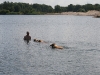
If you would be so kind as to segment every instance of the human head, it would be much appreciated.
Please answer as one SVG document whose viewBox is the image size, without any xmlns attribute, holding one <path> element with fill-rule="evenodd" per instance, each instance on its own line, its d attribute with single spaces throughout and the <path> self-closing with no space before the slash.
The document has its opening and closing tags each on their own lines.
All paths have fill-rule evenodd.
<svg viewBox="0 0 100 75">
<path fill-rule="evenodd" d="M 26 34 L 29 35 L 29 32 L 27 30 Z"/>
</svg>

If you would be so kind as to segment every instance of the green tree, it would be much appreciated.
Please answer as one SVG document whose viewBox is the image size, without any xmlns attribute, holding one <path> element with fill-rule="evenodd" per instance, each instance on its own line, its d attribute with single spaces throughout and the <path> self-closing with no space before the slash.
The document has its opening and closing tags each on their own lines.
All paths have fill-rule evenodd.
<svg viewBox="0 0 100 75">
<path fill-rule="evenodd" d="M 68 11 L 67 10 L 67 7 L 61 7 L 61 11 L 64 12 Z"/>
<path fill-rule="evenodd" d="M 77 11 L 80 12 L 86 12 L 84 8 L 81 8 Z"/>
<path fill-rule="evenodd" d="M 55 10 L 56 13 L 60 13 L 61 11 L 61 7 L 58 5 L 56 5 L 54 10 Z"/>
<path fill-rule="evenodd" d="M 19 12 L 21 9 L 21 8 L 17 3 L 14 7 L 15 12 Z"/>
<path fill-rule="evenodd" d="M 32 8 L 33 7 L 35 9 L 37 10 L 35 11 L 42 11 L 41 6 L 40 4 L 33 4 Z"/>
<path fill-rule="evenodd" d="M 78 12 L 81 7 L 81 5 L 78 5 L 74 6 L 74 12 Z"/>
<path fill-rule="evenodd" d="M 94 10 L 94 8 L 92 4 L 86 4 L 85 7 L 87 11 L 90 10 Z"/>
<path fill-rule="evenodd" d="M 72 4 L 68 5 L 67 10 L 68 11 L 73 11 L 74 10 L 74 6 L 75 5 Z"/>
<path fill-rule="evenodd" d="M 100 11 L 100 4 L 95 4 L 94 7 L 94 9 Z"/>
</svg>

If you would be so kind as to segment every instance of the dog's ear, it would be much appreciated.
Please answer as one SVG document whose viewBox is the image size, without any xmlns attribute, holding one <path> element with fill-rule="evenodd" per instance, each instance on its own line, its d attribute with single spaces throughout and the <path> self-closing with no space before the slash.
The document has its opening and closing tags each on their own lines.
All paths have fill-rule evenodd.
<svg viewBox="0 0 100 75">
<path fill-rule="evenodd" d="M 52 45 L 53 44 L 49 45 L 52 46 Z"/>
</svg>

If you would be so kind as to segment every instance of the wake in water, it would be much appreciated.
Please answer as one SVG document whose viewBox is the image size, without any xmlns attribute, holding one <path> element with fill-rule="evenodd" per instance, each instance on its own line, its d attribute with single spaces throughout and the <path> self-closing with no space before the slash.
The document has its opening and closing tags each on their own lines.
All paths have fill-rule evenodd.
<svg viewBox="0 0 100 75">
<path fill-rule="evenodd" d="M 62 43 L 58 41 L 57 40 L 58 44 L 62 44 L 59 46 L 58 47 L 57 43 L 52 43 L 52 41 L 47 41 L 35 39 L 33 39 L 33 42 L 42 43 L 48 44 L 49 47 L 50 45 L 52 49 L 68 49 L 70 48 L 66 46 Z"/>
</svg>

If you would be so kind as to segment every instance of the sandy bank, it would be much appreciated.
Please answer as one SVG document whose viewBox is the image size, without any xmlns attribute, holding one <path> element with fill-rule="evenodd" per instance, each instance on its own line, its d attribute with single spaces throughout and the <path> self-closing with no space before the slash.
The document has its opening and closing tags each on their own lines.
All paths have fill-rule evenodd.
<svg viewBox="0 0 100 75">
<path fill-rule="evenodd" d="M 49 13 L 46 15 L 74 15 L 87 16 L 98 16 L 96 15 L 100 16 L 100 11 L 92 10 L 93 11 L 83 12 L 68 12 L 56 13 Z"/>
</svg>

